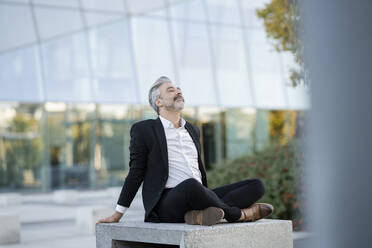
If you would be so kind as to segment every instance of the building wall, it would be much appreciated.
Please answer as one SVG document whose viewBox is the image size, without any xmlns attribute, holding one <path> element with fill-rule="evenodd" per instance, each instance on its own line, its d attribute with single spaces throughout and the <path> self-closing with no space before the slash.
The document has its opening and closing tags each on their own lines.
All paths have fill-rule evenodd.
<svg viewBox="0 0 372 248">
<path fill-rule="evenodd" d="M 157 117 L 155 113 L 150 107 L 138 105 L 109 105 L 49 103 L 44 105 L 36 104 L 4 104 L 0 105 L 1 116 L 0 149 L 0 191 L 45 191 L 62 188 L 98 188 L 121 185 L 128 171 L 129 157 L 130 127 L 134 122 L 144 119 Z M 202 156 L 207 169 L 211 169 L 225 162 L 261 149 L 275 141 L 270 133 L 269 116 L 270 111 L 238 108 L 186 107 L 183 113 L 184 118 L 197 126 L 201 130 Z M 283 128 L 279 131 L 293 139 L 295 134 L 288 129 Z M 286 121 L 283 125 L 296 126 L 298 124 Z M 285 114 L 291 112 L 281 111 Z"/>
<path fill-rule="evenodd" d="M 257 18 L 255 10 L 264 6 L 266 1 L 256 0 L 181 0 L 140 1 L 136 0 L 78 1 L 21 0 L 15 1 L 2 0 L 0 4 L 0 29 L 2 33 L 0 46 L 0 191 L 19 190 L 46 191 L 57 188 L 96 188 L 122 184 L 128 169 L 129 156 L 128 151 L 130 125 L 139 120 L 156 117 L 147 102 L 148 89 L 159 76 L 168 76 L 181 87 L 186 100 L 185 118 L 199 127 L 202 133 L 203 158 L 208 169 L 223 162 L 264 147 L 272 141 L 270 127 L 270 110 L 301 111 L 309 108 L 307 89 L 302 86 L 294 88 L 289 83 L 288 71 L 294 64 L 292 54 L 275 52 L 266 36 L 262 21 Z"/>
</svg>

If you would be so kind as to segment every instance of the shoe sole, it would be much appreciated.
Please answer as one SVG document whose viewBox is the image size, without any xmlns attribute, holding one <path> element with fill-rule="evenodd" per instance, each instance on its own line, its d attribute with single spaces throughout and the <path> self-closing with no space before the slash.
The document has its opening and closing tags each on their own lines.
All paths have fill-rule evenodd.
<svg viewBox="0 0 372 248">
<path fill-rule="evenodd" d="M 185 215 L 184 217 L 187 224 L 196 225 L 201 225 L 208 226 L 216 224 L 224 217 L 224 213 L 222 209 L 215 207 L 209 207 L 209 208 L 202 210 L 198 210 L 188 211 Z M 201 218 L 196 218 L 197 215 L 201 215 Z"/>
</svg>

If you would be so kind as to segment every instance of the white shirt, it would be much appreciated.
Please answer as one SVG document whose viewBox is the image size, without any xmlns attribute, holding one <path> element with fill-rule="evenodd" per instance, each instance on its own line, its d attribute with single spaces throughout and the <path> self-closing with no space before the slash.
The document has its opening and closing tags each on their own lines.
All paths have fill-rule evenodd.
<svg viewBox="0 0 372 248">
<path fill-rule="evenodd" d="M 189 178 L 194 178 L 202 183 L 201 177 L 201 173 L 199 169 L 198 160 L 198 155 L 197 150 L 193 141 L 189 133 L 185 128 L 186 121 L 181 117 L 181 124 L 179 128 L 175 128 L 173 124 L 168 120 L 160 116 L 159 117 L 163 126 L 165 132 L 167 144 L 168 156 L 169 169 L 168 178 L 165 187 L 168 188 L 172 188 L 176 186 L 183 181 Z M 127 208 L 117 204 L 116 211 L 123 213 L 127 210 Z"/>
</svg>

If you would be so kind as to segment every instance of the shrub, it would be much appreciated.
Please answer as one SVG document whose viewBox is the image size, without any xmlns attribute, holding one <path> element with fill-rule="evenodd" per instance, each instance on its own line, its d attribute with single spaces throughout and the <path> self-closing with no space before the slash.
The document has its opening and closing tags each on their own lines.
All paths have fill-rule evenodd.
<svg viewBox="0 0 372 248">
<path fill-rule="evenodd" d="M 258 202 L 266 202 L 272 204 L 275 209 L 274 214 L 268 218 L 281 219 L 289 219 L 293 221 L 293 226 L 294 230 L 304 230 L 303 212 L 306 205 L 303 199 L 303 169 L 302 171 L 303 152 L 299 142 L 292 141 L 284 145 L 273 144 L 262 151 L 257 151 L 252 154 L 244 156 L 218 166 L 208 172 L 208 177 L 209 187 L 213 188 L 250 178 L 259 178 L 264 182 L 266 190 L 265 196 Z"/>
</svg>

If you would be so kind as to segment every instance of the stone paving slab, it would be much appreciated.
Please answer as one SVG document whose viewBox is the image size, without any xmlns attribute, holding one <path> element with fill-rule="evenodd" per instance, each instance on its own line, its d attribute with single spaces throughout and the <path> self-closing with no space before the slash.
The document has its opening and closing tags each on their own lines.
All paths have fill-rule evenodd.
<svg viewBox="0 0 372 248">
<path fill-rule="evenodd" d="M 106 205 L 114 209 L 117 199 L 113 199 L 107 192 L 107 190 L 100 190 L 96 191 L 79 191 L 77 204 L 56 204 L 52 202 L 53 193 L 44 194 L 38 193 L 26 194 L 22 194 L 22 204 L 18 206 L 4 207 L 0 207 L 0 213 L 14 213 L 20 215 L 21 225 L 21 241 L 19 244 L 5 245 L 0 245 L 0 248 L 78 248 L 85 247 L 87 248 L 96 246 L 96 239 L 94 235 L 86 234 L 80 232 L 76 230 L 75 215 L 77 207 L 82 206 L 86 206 L 98 204 L 102 205 Z M 123 224 L 135 221 L 138 223 L 149 224 L 143 222 L 144 212 L 140 193 L 139 193 L 119 224 Z M 297 246 L 294 242 L 295 248 L 303 248 L 304 246 Z"/>
<path fill-rule="evenodd" d="M 104 206 L 110 208 L 114 211 L 117 199 L 112 197 L 107 190 L 100 190 L 98 191 L 79 191 L 77 197 L 77 201 L 73 203 L 57 203 L 53 201 L 53 194 L 50 193 L 46 194 L 38 194 L 22 195 L 22 204 L 14 206 L 0 207 L 0 212 L 4 214 L 13 215 L 19 215 L 21 224 L 27 224 L 43 222 L 74 221 L 76 214 L 76 209 L 80 207 L 98 205 Z M 138 193 L 135 198 L 130 208 L 125 216 L 132 218 L 133 213 L 136 215 L 144 213 L 144 211 L 141 197 L 141 193 Z"/>
</svg>

